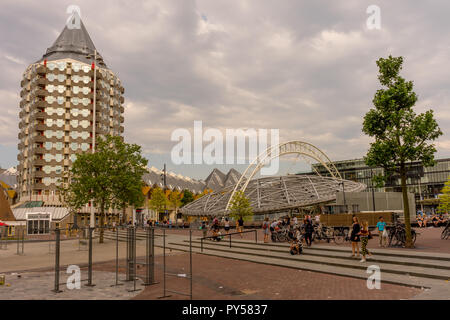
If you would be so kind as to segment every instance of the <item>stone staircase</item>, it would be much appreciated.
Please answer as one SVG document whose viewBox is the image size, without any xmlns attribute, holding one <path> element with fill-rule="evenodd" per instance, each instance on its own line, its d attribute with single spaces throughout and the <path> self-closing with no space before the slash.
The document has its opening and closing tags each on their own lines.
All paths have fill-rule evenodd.
<svg viewBox="0 0 450 320">
<path fill-rule="evenodd" d="M 375 249 L 371 250 L 374 256 L 362 264 L 358 259 L 350 257 L 351 251 L 350 247 L 319 246 L 304 248 L 303 254 L 294 256 L 289 253 L 289 245 L 285 243 L 259 243 L 243 240 L 233 240 L 231 249 L 227 241 L 217 242 L 207 240 L 203 241 L 203 253 L 201 249 L 201 241 L 197 239 L 192 242 L 193 252 L 209 255 L 283 267 L 357 278 L 366 280 L 370 274 L 366 271 L 369 265 L 379 265 L 381 272 L 381 282 L 423 288 L 437 288 L 439 292 L 448 292 L 443 298 L 449 299 L 450 285 L 450 254 L 442 254 L 411 251 L 403 251 L 388 249 Z M 189 241 L 185 239 L 174 239 L 167 242 L 166 247 L 174 250 L 189 251 Z"/>
<path fill-rule="evenodd" d="M 104 230 L 104 238 L 107 239 L 112 240 L 116 240 L 117 235 L 115 231 L 108 230 Z M 147 238 L 147 232 L 143 230 L 137 230 L 136 233 L 136 239 L 137 241 L 144 240 Z M 124 242 L 126 242 L 127 235 L 127 231 L 124 229 L 119 229 L 119 233 L 118 235 L 119 241 Z M 159 237 L 162 237 L 162 235 L 155 232 L 155 239 Z"/>
</svg>

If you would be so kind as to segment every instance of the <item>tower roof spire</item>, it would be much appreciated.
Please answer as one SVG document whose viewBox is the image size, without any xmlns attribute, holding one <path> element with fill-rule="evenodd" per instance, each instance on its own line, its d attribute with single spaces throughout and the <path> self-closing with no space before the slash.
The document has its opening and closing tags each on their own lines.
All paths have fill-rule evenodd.
<svg viewBox="0 0 450 320">
<path fill-rule="evenodd" d="M 80 28 L 70 28 L 66 25 L 61 33 L 51 47 L 49 47 L 44 55 L 39 61 L 46 60 L 55 60 L 69 58 L 86 63 L 92 63 L 94 59 L 94 51 L 96 50 L 95 46 L 88 33 L 83 23 L 80 18 Z M 97 51 L 97 64 L 102 67 L 106 67 L 100 54 Z"/>
</svg>

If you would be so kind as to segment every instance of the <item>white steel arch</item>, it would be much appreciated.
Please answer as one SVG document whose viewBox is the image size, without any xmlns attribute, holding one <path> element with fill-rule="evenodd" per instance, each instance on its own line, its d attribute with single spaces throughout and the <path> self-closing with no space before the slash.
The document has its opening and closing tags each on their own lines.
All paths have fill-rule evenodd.
<svg viewBox="0 0 450 320">
<path fill-rule="evenodd" d="M 328 171 L 333 178 L 342 179 L 341 175 L 335 166 L 326 154 L 318 148 L 311 144 L 303 141 L 294 140 L 292 141 L 284 142 L 277 145 L 269 147 L 267 150 L 258 155 L 246 169 L 235 186 L 231 195 L 227 203 L 225 211 L 228 211 L 231 202 L 236 192 L 240 191 L 244 192 L 252 178 L 267 164 L 273 159 L 290 154 L 298 154 L 304 157 L 312 158 L 322 164 Z M 316 170 L 316 174 L 320 174 Z"/>
</svg>

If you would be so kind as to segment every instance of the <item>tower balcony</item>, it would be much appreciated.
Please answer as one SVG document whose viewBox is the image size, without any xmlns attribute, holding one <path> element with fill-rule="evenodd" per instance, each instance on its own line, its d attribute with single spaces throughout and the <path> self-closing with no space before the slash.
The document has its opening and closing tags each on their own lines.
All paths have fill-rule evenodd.
<svg viewBox="0 0 450 320">
<path fill-rule="evenodd" d="M 47 73 L 47 68 L 42 65 L 39 65 L 36 69 L 37 74 L 43 75 Z"/>
<path fill-rule="evenodd" d="M 32 178 L 42 178 L 47 176 L 47 175 L 44 171 L 40 170 L 38 171 L 33 171 L 31 175 Z"/>
<path fill-rule="evenodd" d="M 33 160 L 33 165 L 36 166 L 42 166 L 46 165 L 46 161 L 43 159 L 37 159 Z"/>
</svg>

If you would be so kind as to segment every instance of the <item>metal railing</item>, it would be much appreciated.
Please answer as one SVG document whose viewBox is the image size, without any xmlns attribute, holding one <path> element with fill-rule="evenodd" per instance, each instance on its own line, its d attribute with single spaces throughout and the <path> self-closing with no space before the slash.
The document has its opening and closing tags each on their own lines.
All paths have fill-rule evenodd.
<svg viewBox="0 0 450 320">
<path fill-rule="evenodd" d="M 126 277 L 125 281 L 134 281 L 133 289 L 128 291 L 134 291 L 141 290 L 136 288 L 137 273 L 136 248 L 136 228 L 131 226 L 124 228 L 127 230 L 126 247 L 127 251 L 126 256 Z M 155 284 L 154 269 L 154 236 L 155 238 L 154 228 L 148 228 L 146 233 L 147 237 L 146 246 L 146 262 L 144 263 L 146 267 L 145 281 L 144 285 L 148 285 Z M 62 292 L 60 289 L 60 277 L 61 267 L 60 263 L 61 251 L 61 231 L 64 231 L 68 228 L 57 228 L 50 231 L 55 233 L 55 239 L 49 241 L 49 244 L 53 244 L 51 252 L 55 254 L 54 279 L 54 287 L 52 291 L 56 293 Z M 88 250 L 88 262 L 87 266 L 88 270 L 88 278 L 81 281 L 87 281 L 87 286 L 96 286 L 93 283 L 93 274 L 92 270 L 93 266 L 93 233 L 95 229 L 112 229 L 108 226 L 102 227 L 94 227 L 96 228 L 84 227 L 78 227 L 77 230 L 87 230 L 88 236 L 87 242 Z M 115 284 L 111 286 L 116 286 L 120 285 L 118 276 L 119 266 L 119 229 L 124 229 L 121 227 L 115 227 L 115 240 L 116 244 L 115 253 Z"/>
<path fill-rule="evenodd" d="M 220 235 L 203 237 L 200 239 L 201 243 L 201 252 L 203 252 L 203 240 L 210 239 L 216 239 L 220 237 L 229 236 L 229 246 L 231 249 L 232 245 L 232 238 L 231 236 L 236 234 L 240 234 L 254 232 L 255 234 L 255 243 L 257 243 L 257 234 L 258 230 L 257 229 L 253 229 L 251 230 L 250 230 L 238 232 L 223 234 Z"/>
<path fill-rule="evenodd" d="M 171 297 L 171 295 L 167 295 L 167 292 L 189 297 L 192 301 L 193 293 L 192 289 L 193 285 L 193 279 L 192 258 L 192 230 L 189 231 L 189 274 L 184 276 L 184 278 L 189 280 L 189 293 L 182 292 L 166 288 L 166 276 L 180 277 L 179 274 L 172 273 L 168 273 L 166 270 L 166 231 L 164 228 L 163 233 L 163 296 L 158 298 L 164 298 Z"/>
</svg>

